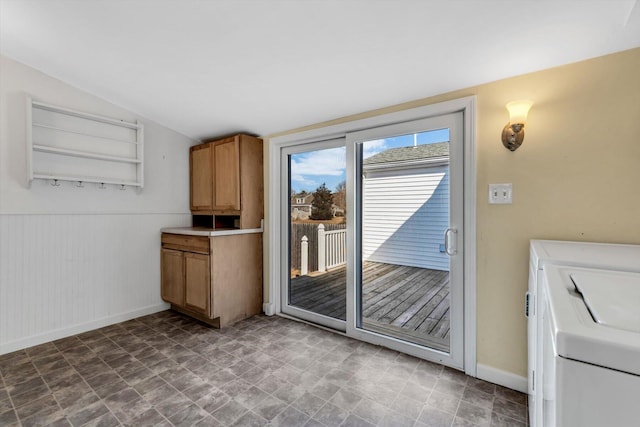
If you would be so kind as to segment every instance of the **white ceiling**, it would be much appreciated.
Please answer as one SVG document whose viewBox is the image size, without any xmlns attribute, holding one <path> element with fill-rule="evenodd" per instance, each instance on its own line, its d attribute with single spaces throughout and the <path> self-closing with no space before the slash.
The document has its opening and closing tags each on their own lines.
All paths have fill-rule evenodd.
<svg viewBox="0 0 640 427">
<path fill-rule="evenodd" d="M 293 1 L 179 0 L 0 0 L 0 52 L 68 83 L 196 139 L 241 131 L 265 135 L 534 71 L 640 46 L 640 7 L 635 0 L 530 0 L 438 0 L 424 1 L 322 0 Z"/>
</svg>

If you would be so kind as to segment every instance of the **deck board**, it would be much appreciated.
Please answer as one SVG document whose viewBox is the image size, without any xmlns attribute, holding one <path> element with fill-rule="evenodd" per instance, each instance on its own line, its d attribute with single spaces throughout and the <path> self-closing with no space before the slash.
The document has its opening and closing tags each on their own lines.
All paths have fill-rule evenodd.
<svg viewBox="0 0 640 427">
<path fill-rule="evenodd" d="M 429 345 L 448 352 L 449 344 L 449 272 L 443 271 L 373 262 L 364 262 L 362 275 L 363 281 L 362 299 L 363 307 L 363 326 L 368 329 L 397 336 L 404 339 Z M 346 267 L 342 266 L 321 274 L 291 278 L 290 305 L 342 320 L 346 320 Z"/>
</svg>

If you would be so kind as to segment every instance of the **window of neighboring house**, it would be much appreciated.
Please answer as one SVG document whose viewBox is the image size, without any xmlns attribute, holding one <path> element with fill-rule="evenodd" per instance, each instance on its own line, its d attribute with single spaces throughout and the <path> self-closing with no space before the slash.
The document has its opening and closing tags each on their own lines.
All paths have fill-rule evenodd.
<svg viewBox="0 0 640 427">
<path fill-rule="evenodd" d="M 304 203 L 304 199 L 302 198 L 298 198 L 296 202 L 297 204 L 301 204 Z"/>
</svg>

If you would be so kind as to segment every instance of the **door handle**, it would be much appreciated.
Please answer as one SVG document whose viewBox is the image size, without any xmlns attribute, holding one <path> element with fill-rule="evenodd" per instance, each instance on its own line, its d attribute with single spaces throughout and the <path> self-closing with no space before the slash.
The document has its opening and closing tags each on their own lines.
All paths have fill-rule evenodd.
<svg viewBox="0 0 640 427">
<path fill-rule="evenodd" d="M 444 235 L 445 253 L 450 256 L 457 255 L 457 229 L 449 228 L 445 231 Z"/>
</svg>

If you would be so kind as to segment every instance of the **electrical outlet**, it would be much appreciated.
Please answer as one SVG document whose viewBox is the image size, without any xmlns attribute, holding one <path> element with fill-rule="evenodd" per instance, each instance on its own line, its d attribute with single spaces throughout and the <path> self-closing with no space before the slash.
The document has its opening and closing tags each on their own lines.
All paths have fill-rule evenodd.
<svg viewBox="0 0 640 427">
<path fill-rule="evenodd" d="M 512 186 L 511 182 L 506 184 L 489 184 L 489 204 L 512 204 Z"/>
</svg>

